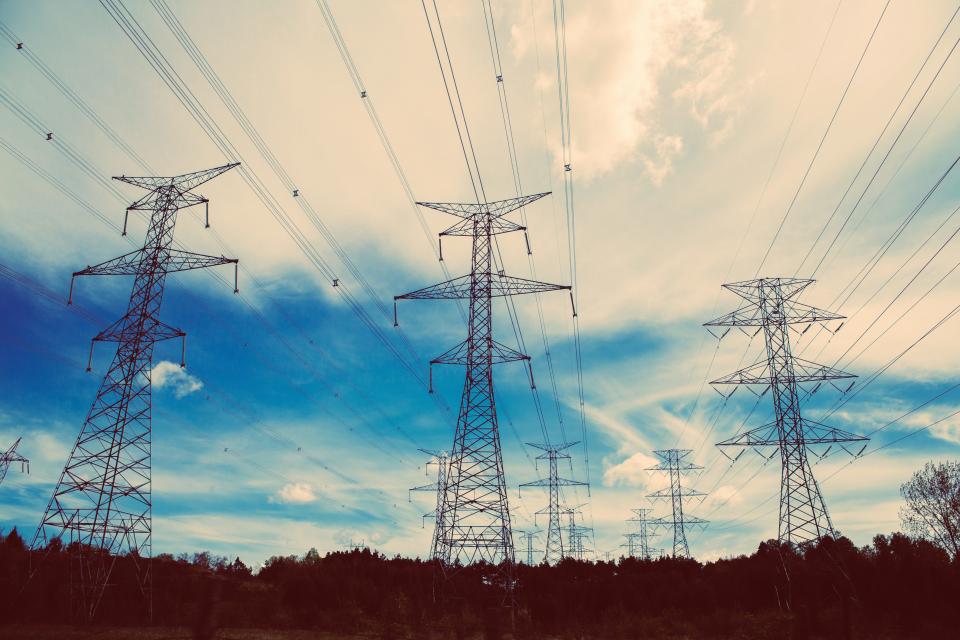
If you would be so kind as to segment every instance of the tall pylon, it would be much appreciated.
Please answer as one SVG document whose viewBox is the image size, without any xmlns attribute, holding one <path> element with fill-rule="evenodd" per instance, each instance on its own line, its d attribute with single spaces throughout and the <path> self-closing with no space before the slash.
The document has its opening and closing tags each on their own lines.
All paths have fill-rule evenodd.
<svg viewBox="0 0 960 640">
<path fill-rule="evenodd" d="M 653 510 L 648 508 L 638 508 L 631 510 L 635 516 L 627 520 L 628 523 L 634 523 L 636 527 L 636 531 L 625 533 L 627 541 L 625 545 L 621 545 L 627 547 L 629 557 L 634 557 L 644 559 L 652 559 L 652 550 L 650 546 L 650 540 L 655 534 L 651 516 Z"/>
<path fill-rule="evenodd" d="M 526 443 L 545 452 L 537 456 L 536 460 L 548 460 L 549 466 L 547 478 L 521 484 L 518 488 L 541 487 L 548 489 L 548 505 L 535 513 L 535 517 L 539 515 L 546 515 L 548 519 L 546 546 L 544 560 L 549 564 L 555 564 L 565 557 L 560 517 L 567 510 L 561 503 L 561 487 L 568 486 L 588 486 L 588 483 L 560 477 L 558 469 L 558 460 L 564 459 L 569 460 L 570 456 L 566 450 L 579 443 L 572 442 L 555 445 L 540 443 Z"/>
<path fill-rule="evenodd" d="M 529 566 L 533 566 L 536 564 L 534 560 L 534 554 L 543 551 L 534 547 L 534 542 L 541 532 L 540 530 L 529 531 L 515 530 L 515 533 L 520 534 L 524 541 L 523 551 L 525 555 L 525 563 Z"/>
<path fill-rule="evenodd" d="M 394 304 L 399 300 L 448 299 L 469 299 L 468 335 L 464 341 L 430 362 L 430 376 L 432 392 L 432 366 L 436 364 L 458 364 L 467 368 L 451 456 L 443 505 L 444 536 L 436 550 L 436 557 L 448 565 L 484 561 L 496 565 L 515 562 L 514 550 L 494 392 L 492 365 L 512 361 L 526 361 L 533 386 L 530 357 L 493 340 L 493 298 L 566 289 L 570 287 L 508 276 L 496 268 L 492 245 L 494 235 L 527 230 L 504 216 L 549 194 L 541 193 L 489 203 L 417 203 L 422 206 L 456 216 L 462 220 L 440 233 L 442 261 L 442 238 L 447 235 L 472 237 L 471 274 L 395 297 Z"/>
<path fill-rule="evenodd" d="M 662 461 L 657 465 L 646 470 L 662 472 L 669 476 L 670 486 L 647 495 L 651 499 L 665 499 L 670 500 L 673 514 L 650 521 L 653 525 L 673 530 L 673 557 L 691 557 L 686 532 L 688 528 L 705 527 L 708 521 L 686 514 L 684 510 L 684 499 L 705 496 L 706 494 L 682 486 L 682 475 L 690 471 L 702 469 L 702 467 L 684 460 L 692 450 L 669 449 L 653 451 Z"/>
<path fill-rule="evenodd" d="M 74 278 L 89 275 L 133 275 L 134 282 L 126 314 L 94 338 L 90 348 L 91 360 L 95 342 L 115 342 L 119 345 L 49 502 L 31 546 L 38 549 L 59 538 L 74 553 L 71 599 L 75 616 L 93 620 L 106 588 L 117 556 L 126 552 L 138 563 L 140 586 L 149 608 L 152 579 L 149 558 L 152 552 L 151 425 L 151 375 L 154 344 L 171 338 L 186 339 L 184 331 L 161 322 L 159 315 L 167 273 L 233 264 L 236 289 L 236 259 L 192 253 L 172 248 L 178 210 L 197 205 L 209 206 L 207 199 L 191 190 L 238 165 L 234 163 L 207 170 L 173 177 L 118 177 L 114 179 L 145 189 L 149 192 L 126 209 L 124 235 L 129 211 L 151 211 L 151 216 L 144 245 L 133 252 L 74 273 L 68 303 L 72 301 Z M 181 348 L 181 367 L 185 365 Z"/>
<path fill-rule="evenodd" d="M 23 437 L 18 437 L 16 441 L 4 452 L 0 456 L 0 483 L 1 485 L 6 476 L 10 466 L 15 463 L 20 463 L 21 473 L 25 471 L 29 473 L 29 459 L 28 459 L 16 451 Z"/>
<path fill-rule="evenodd" d="M 435 482 L 411 488 L 408 492 L 431 492 L 435 494 L 435 505 L 433 510 L 423 515 L 423 520 L 431 519 L 434 523 L 434 529 L 431 541 L 430 557 L 435 559 L 438 546 L 444 538 L 443 503 L 446 484 L 446 478 L 449 465 L 449 453 L 445 451 L 436 451 L 424 449 L 419 450 L 431 456 L 425 467 L 425 471 L 429 476 L 429 467 L 434 464 L 437 468 L 437 478 Z"/>
<path fill-rule="evenodd" d="M 814 280 L 790 278 L 763 278 L 722 285 L 745 300 L 747 304 L 732 312 L 706 323 L 705 327 L 727 327 L 721 338 L 732 328 L 754 328 L 753 335 L 763 330 L 767 358 L 757 363 L 711 382 L 715 385 L 743 385 L 764 387 L 761 396 L 772 390 L 775 420 L 718 443 L 718 447 L 740 447 L 737 457 L 747 448 L 777 446 L 781 460 L 781 479 L 778 536 L 780 541 L 801 544 L 834 535 L 834 529 L 819 487 L 811 468 L 808 451 L 821 457 L 827 455 L 835 445 L 852 455 L 860 455 L 868 438 L 806 419 L 801 416 L 798 384 L 816 383 L 810 394 L 816 393 L 825 380 L 845 394 L 853 385 L 853 381 L 844 391 L 835 385 L 834 380 L 855 378 L 852 374 L 795 357 L 792 352 L 789 330 L 804 333 L 815 323 L 843 320 L 841 315 L 799 303 L 794 299 Z M 846 448 L 850 443 L 863 444 L 858 453 Z M 808 326 L 801 332 L 792 328 L 800 323 Z"/>
</svg>

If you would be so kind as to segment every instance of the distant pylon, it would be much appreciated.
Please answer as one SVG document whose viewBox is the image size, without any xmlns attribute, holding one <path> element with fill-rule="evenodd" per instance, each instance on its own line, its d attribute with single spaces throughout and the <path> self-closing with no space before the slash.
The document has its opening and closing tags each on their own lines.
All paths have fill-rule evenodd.
<svg viewBox="0 0 960 640">
<path fill-rule="evenodd" d="M 526 561 L 524 562 L 529 566 L 535 566 L 534 553 L 538 553 L 542 551 L 533 547 L 535 540 L 541 532 L 539 530 L 531 531 L 527 531 L 515 530 L 515 532 L 520 534 L 524 541 L 524 545 L 523 550 L 525 554 Z"/>
<path fill-rule="evenodd" d="M 806 324 L 805 332 L 812 324 L 844 319 L 841 315 L 799 303 L 794 300 L 813 280 L 789 278 L 764 278 L 722 285 L 745 300 L 747 304 L 733 312 L 706 323 L 705 327 L 721 327 L 756 328 L 753 333 L 763 330 L 767 357 L 755 364 L 713 381 L 712 385 L 759 385 L 766 388 L 758 396 L 772 389 L 775 421 L 718 443 L 719 447 L 742 447 L 737 457 L 747 448 L 777 446 L 781 457 L 781 483 L 778 537 L 783 542 L 802 543 L 817 540 L 826 535 L 834 535 L 833 526 L 809 461 L 808 451 L 823 458 L 836 445 L 853 456 L 862 452 L 867 438 L 801 417 L 798 383 L 818 383 L 809 393 L 814 394 L 824 382 L 836 380 L 854 378 L 853 374 L 797 358 L 792 354 L 789 330 L 796 324 Z M 864 443 L 858 452 L 847 450 L 847 443 Z M 807 448 L 811 445 L 825 447 L 823 452 Z"/>
<path fill-rule="evenodd" d="M 232 168 L 237 163 L 174 177 L 121 177 L 113 178 L 145 189 L 149 192 L 126 209 L 124 231 L 130 210 L 152 212 L 143 248 L 74 273 L 73 277 L 88 275 L 135 275 L 126 315 L 93 338 L 93 342 L 117 342 L 117 350 L 53 493 L 31 546 L 36 549 L 59 537 L 74 555 L 71 598 L 75 613 L 88 620 L 93 619 L 107 587 L 116 556 L 126 552 L 138 563 L 140 585 L 149 607 L 152 578 L 149 562 L 138 562 L 152 553 L 151 440 L 151 377 L 154 343 L 173 338 L 186 339 L 184 332 L 159 320 L 166 276 L 170 273 L 234 263 L 236 293 L 236 259 L 199 254 L 173 249 L 173 235 L 179 209 L 208 203 L 207 199 L 190 191 Z"/>
<path fill-rule="evenodd" d="M 670 517 L 662 517 L 652 521 L 652 525 L 673 529 L 673 557 L 689 557 L 690 553 L 686 533 L 687 528 L 704 527 L 708 521 L 685 514 L 683 502 L 685 498 L 704 496 L 707 494 L 682 487 L 682 475 L 688 471 L 703 469 L 698 465 L 683 460 L 692 450 L 668 449 L 653 451 L 662 460 L 657 466 L 648 468 L 649 471 L 663 472 L 669 475 L 670 486 L 650 494 L 646 497 L 653 499 L 667 499 L 671 501 L 672 513 Z"/>
<path fill-rule="evenodd" d="M 584 540 L 589 532 L 593 532 L 593 528 L 577 525 L 575 519 L 577 508 L 566 510 L 568 517 L 568 553 L 566 557 L 569 557 L 581 561 L 585 560 L 587 554 L 593 551 L 585 545 Z"/>
<path fill-rule="evenodd" d="M 628 547 L 628 553 L 630 557 L 638 557 L 642 559 L 651 559 L 652 554 L 650 544 L 650 538 L 654 536 L 651 517 L 652 510 L 647 508 L 632 509 L 635 517 L 628 519 L 627 522 L 636 524 L 637 530 L 626 534 L 627 542 L 624 546 Z"/>
<path fill-rule="evenodd" d="M 22 437 L 18 437 L 16 441 L 4 452 L 0 456 L 0 483 L 1 485 L 12 463 L 20 463 L 21 473 L 25 470 L 29 474 L 29 460 L 25 457 L 16 451 L 21 441 Z"/>
<path fill-rule="evenodd" d="M 525 227 L 504 218 L 507 214 L 547 195 L 543 193 L 483 204 L 443 203 L 417 203 L 423 206 L 456 216 L 462 219 L 439 235 L 443 236 L 464 236 L 472 238 L 471 274 L 395 297 L 395 302 L 406 299 L 469 299 L 468 335 L 464 341 L 430 362 L 432 392 L 432 365 L 437 364 L 459 364 L 467 367 L 457 425 L 451 455 L 443 506 L 444 536 L 436 550 L 436 557 L 447 564 L 483 561 L 496 565 L 514 562 L 514 548 L 494 394 L 492 365 L 512 361 L 527 361 L 532 386 L 533 379 L 528 356 L 493 340 L 493 297 L 571 289 L 569 287 L 508 276 L 496 268 L 492 242 L 495 235 L 516 231 L 525 231 Z"/>
<path fill-rule="evenodd" d="M 535 460 L 549 460 L 548 477 L 519 485 L 520 488 L 529 487 L 544 487 L 548 489 L 548 506 L 536 512 L 535 515 L 547 515 L 548 519 L 546 546 L 544 560 L 549 564 L 555 564 L 565 557 L 561 529 L 560 516 L 565 510 L 560 499 L 560 488 L 566 486 L 587 486 L 587 483 L 560 477 L 558 470 L 558 459 L 570 459 L 570 455 L 563 452 L 578 443 L 577 442 L 555 445 L 531 443 L 527 444 L 543 451 Z"/>
<path fill-rule="evenodd" d="M 435 494 L 435 506 L 433 510 L 423 515 L 423 520 L 432 519 L 434 523 L 434 532 L 431 540 L 430 557 L 435 559 L 437 549 L 444 537 L 444 526 L 442 505 L 444 497 L 444 489 L 446 485 L 446 477 L 449 464 L 449 453 L 445 451 L 435 451 L 424 449 L 419 449 L 432 457 L 425 465 L 425 471 L 429 475 L 429 465 L 437 465 L 437 480 L 432 483 L 411 488 L 409 491 L 427 491 Z"/>
</svg>

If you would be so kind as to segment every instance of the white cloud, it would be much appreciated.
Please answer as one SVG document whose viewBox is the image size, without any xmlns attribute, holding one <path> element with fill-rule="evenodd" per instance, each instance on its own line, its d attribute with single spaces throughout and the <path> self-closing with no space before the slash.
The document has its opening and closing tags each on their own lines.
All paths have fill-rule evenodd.
<svg viewBox="0 0 960 640">
<path fill-rule="evenodd" d="M 312 502 L 316 500 L 316 496 L 312 487 L 306 483 L 296 482 L 286 484 L 279 490 L 275 496 L 270 496 L 268 501 L 272 503 L 289 504 L 303 504 Z"/>
<path fill-rule="evenodd" d="M 647 487 L 651 481 L 650 472 L 646 470 L 658 464 L 657 460 L 646 453 L 639 452 L 632 455 L 622 462 L 605 469 L 603 476 L 603 483 L 607 486 L 623 485 L 637 487 Z"/>
<path fill-rule="evenodd" d="M 736 507 L 744 503 L 744 498 L 740 491 L 735 487 L 731 485 L 725 485 L 715 488 L 704 500 L 704 507 L 715 507 L 719 508 L 726 507 Z"/>
<path fill-rule="evenodd" d="M 707 18 L 708 5 L 704 0 L 670 1 L 642 3 L 610 1 L 604 9 L 591 4 L 588 10 L 567 14 L 567 30 L 571 83 L 578 84 L 577 107 L 573 112 L 573 155 L 581 175 L 589 179 L 611 171 L 632 160 L 638 159 L 656 185 L 672 170 L 672 160 L 684 150 L 679 130 L 689 125 L 720 137 L 731 131 L 735 99 L 741 91 L 731 79 L 737 48 L 718 20 Z M 541 29 L 550 34 L 549 23 L 543 22 Z M 685 115 L 688 122 L 676 121 L 676 115 Z M 528 51 L 526 46 L 516 48 L 517 53 Z M 617 20 L 607 20 L 609 15 L 617 15 Z M 687 109 L 675 109 L 678 102 Z"/>
<path fill-rule="evenodd" d="M 152 381 L 154 388 L 170 387 L 177 398 L 182 398 L 203 388 L 203 382 L 196 377 L 188 373 L 177 364 L 169 361 L 161 361 L 152 368 Z"/>
</svg>

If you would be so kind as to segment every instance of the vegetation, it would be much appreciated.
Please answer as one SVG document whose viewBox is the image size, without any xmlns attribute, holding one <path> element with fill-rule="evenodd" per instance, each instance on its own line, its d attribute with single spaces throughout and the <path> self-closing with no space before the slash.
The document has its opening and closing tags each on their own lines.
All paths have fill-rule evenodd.
<svg viewBox="0 0 960 640">
<path fill-rule="evenodd" d="M 960 563 L 931 541 L 898 533 L 876 537 L 872 545 L 859 549 L 844 537 L 801 549 L 770 542 L 763 543 L 753 555 L 702 563 L 689 559 L 623 560 L 613 563 L 589 563 L 567 560 L 557 566 L 517 566 L 513 620 L 490 566 L 470 566 L 443 577 L 433 563 L 399 557 L 389 558 L 369 550 L 271 558 L 256 576 L 238 558 L 232 562 L 205 553 L 153 558 L 153 623 L 158 627 L 187 627 L 197 637 L 212 637 L 216 627 L 325 631 L 334 637 L 417 638 L 507 637 L 530 638 L 730 638 L 900 638 L 947 637 L 960 625 L 956 596 L 960 591 Z M 65 624 L 70 621 L 70 550 L 56 546 L 33 555 L 34 565 L 42 561 L 41 570 L 28 582 L 31 557 L 15 530 L 0 540 L 0 619 L 13 626 L 0 627 L 0 636 L 9 637 L 23 625 Z M 98 625 L 135 626 L 144 621 L 133 558 L 118 558 L 112 583 L 98 614 Z M 291 631 L 291 637 L 324 637 L 319 635 Z M 217 637 L 250 637 L 239 633 Z"/>
<path fill-rule="evenodd" d="M 901 494 L 906 502 L 900 513 L 903 525 L 906 530 L 938 545 L 949 553 L 956 559 L 960 556 L 960 463 L 956 462 L 936 463 L 928 462 L 923 469 L 914 473 L 910 480 L 901 486 Z"/>
</svg>

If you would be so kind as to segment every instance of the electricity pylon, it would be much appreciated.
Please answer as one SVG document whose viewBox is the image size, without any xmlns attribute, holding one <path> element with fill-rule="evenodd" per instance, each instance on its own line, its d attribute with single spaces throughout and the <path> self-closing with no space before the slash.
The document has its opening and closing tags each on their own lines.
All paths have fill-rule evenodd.
<svg viewBox="0 0 960 640">
<path fill-rule="evenodd" d="M 722 285 L 748 302 L 737 310 L 706 323 L 705 327 L 723 327 L 756 328 L 753 335 L 763 330 L 767 357 L 755 364 L 713 381 L 712 385 L 757 385 L 765 387 L 760 396 L 771 390 L 776 420 L 718 443 L 718 447 L 741 447 L 737 457 L 747 448 L 778 446 L 781 459 L 781 483 L 778 536 L 781 541 L 799 544 L 834 535 L 832 523 L 808 458 L 808 451 L 823 458 L 835 445 L 854 456 L 862 452 L 867 438 L 801 417 L 798 385 L 802 383 L 818 383 L 809 393 L 814 394 L 826 380 L 836 387 L 832 380 L 855 378 L 852 374 L 794 357 L 789 332 L 797 324 L 807 325 L 801 334 L 817 323 L 844 319 L 841 315 L 799 303 L 794 299 L 814 280 L 789 278 L 764 278 Z M 857 454 L 846 448 L 849 443 L 865 443 Z M 808 449 L 811 445 L 825 450 Z"/>
<path fill-rule="evenodd" d="M 235 293 L 237 259 L 197 254 L 172 248 L 178 210 L 209 202 L 191 190 L 238 165 L 232 164 L 174 177 L 114 177 L 118 180 L 145 189 L 149 192 L 126 209 L 124 228 L 130 211 L 151 211 L 151 216 L 144 245 L 135 251 L 74 273 L 73 277 L 91 275 L 133 275 L 135 279 L 125 315 L 92 339 L 91 354 L 95 342 L 117 342 L 117 350 L 48 504 L 31 546 L 39 549 L 57 538 L 70 547 L 75 559 L 71 598 L 76 614 L 88 620 L 94 617 L 104 594 L 117 556 L 127 552 L 137 564 L 140 587 L 149 604 L 152 579 L 149 560 L 152 550 L 151 445 L 151 372 L 154 343 L 173 338 L 185 339 L 186 333 L 158 319 L 168 273 L 231 264 L 235 266 Z"/>
<path fill-rule="evenodd" d="M 432 391 L 432 366 L 437 363 L 466 365 L 466 375 L 451 455 L 443 506 L 444 536 L 436 550 L 436 557 L 448 565 L 484 561 L 496 565 L 514 562 L 514 550 L 494 393 L 492 365 L 512 361 L 526 361 L 533 382 L 530 357 L 494 340 L 492 333 L 492 298 L 565 289 L 569 287 L 508 276 L 496 268 L 492 244 L 495 235 L 516 231 L 525 231 L 525 227 L 506 219 L 507 214 L 547 195 L 543 193 L 483 204 L 445 203 L 417 203 L 422 206 L 457 216 L 462 220 L 440 233 L 441 243 L 444 236 L 464 236 L 472 238 L 471 274 L 395 297 L 395 315 L 397 300 L 426 299 L 469 299 L 468 335 L 464 341 L 430 362 Z"/>
<path fill-rule="evenodd" d="M 631 509 L 636 516 L 627 520 L 627 522 L 632 523 L 636 523 L 637 531 L 624 534 L 628 542 L 624 545 L 628 550 L 629 557 L 638 557 L 642 559 L 650 559 L 652 555 L 650 545 L 650 538 L 655 535 L 650 517 L 652 510 L 645 508 Z"/>
<path fill-rule="evenodd" d="M 548 503 L 547 507 L 536 512 L 534 516 L 547 514 L 548 520 L 546 547 L 544 560 L 549 564 L 554 564 L 560 561 L 564 556 L 564 547 L 561 532 L 560 516 L 565 510 L 560 501 L 560 488 L 566 486 L 588 486 L 587 483 L 560 477 L 558 470 L 558 459 L 570 459 L 570 455 L 564 452 L 569 448 L 575 446 L 577 442 L 556 445 L 528 443 L 529 445 L 545 452 L 537 456 L 536 460 L 549 460 L 549 477 L 518 485 L 520 489 L 527 487 L 543 487 L 548 489 Z"/>
<path fill-rule="evenodd" d="M 530 531 L 515 530 L 515 533 L 520 533 L 524 540 L 524 550 L 527 566 L 535 566 L 534 557 L 534 553 L 540 553 L 542 550 L 534 548 L 534 541 L 541 532 L 540 530 Z"/>
<path fill-rule="evenodd" d="M 408 492 L 419 491 L 427 491 L 435 494 L 435 506 L 433 510 L 423 515 L 423 520 L 432 519 L 434 523 L 434 531 L 431 542 L 430 557 L 435 559 L 438 546 L 444 538 L 444 526 L 442 505 L 446 483 L 447 470 L 449 465 L 449 453 L 445 451 L 435 451 L 424 449 L 419 449 L 432 457 L 425 465 L 425 472 L 429 475 L 429 465 L 437 465 L 437 478 L 435 482 L 411 488 Z"/>
<path fill-rule="evenodd" d="M 706 496 L 706 494 L 682 486 L 682 475 L 690 471 L 702 469 L 703 467 L 683 460 L 692 450 L 669 449 L 653 451 L 662 461 L 657 465 L 646 470 L 663 472 L 669 475 L 670 486 L 650 494 L 646 497 L 653 499 L 667 499 L 671 501 L 672 516 L 659 518 L 651 521 L 651 525 L 673 529 L 673 557 L 689 557 L 690 553 L 686 533 L 687 528 L 705 527 L 708 521 L 685 514 L 683 502 L 685 498 Z"/>
<path fill-rule="evenodd" d="M 22 437 L 18 437 L 16 441 L 4 452 L 0 456 L 0 483 L 1 485 L 10 467 L 14 463 L 20 463 L 21 473 L 25 470 L 29 474 L 29 460 L 25 457 L 16 451 L 21 441 Z"/>
<path fill-rule="evenodd" d="M 585 546 L 584 539 L 588 533 L 593 531 L 593 528 L 582 526 L 576 524 L 575 517 L 577 508 L 567 510 L 568 520 L 568 552 L 566 557 L 573 558 L 582 562 L 587 554 L 593 550 Z"/>
</svg>

